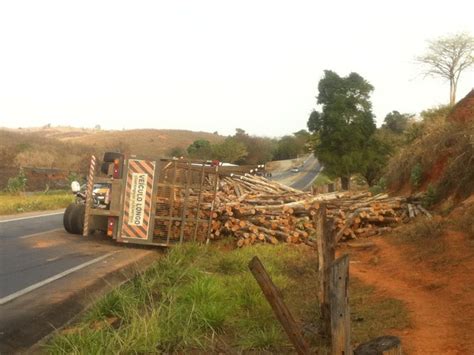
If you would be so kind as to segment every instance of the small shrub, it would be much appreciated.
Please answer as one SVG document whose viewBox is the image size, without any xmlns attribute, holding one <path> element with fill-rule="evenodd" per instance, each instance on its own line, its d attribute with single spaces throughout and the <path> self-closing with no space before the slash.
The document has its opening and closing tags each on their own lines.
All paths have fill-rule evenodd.
<svg viewBox="0 0 474 355">
<path fill-rule="evenodd" d="M 428 208 L 432 206 L 438 202 L 439 198 L 438 192 L 436 188 L 431 184 L 429 184 L 426 193 L 424 197 L 423 196 L 422 205 L 426 208 Z"/>
<path fill-rule="evenodd" d="M 378 182 L 369 189 L 370 192 L 374 195 L 380 194 L 380 193 L 384 192 L 387 188 L 387 183 L 386 179 L 382 177 L 383 178 L 380 178 Z"/>
<path fill-rule="evenodd" d="M 27 179 L 25 174 L 22 168 L 21 168 L 17 176 L 12 178 L 9 178 L 8 181 L 6 189 L 8 193 L 16 193 L 23 192 L 25 191 Z"/>
<path fill-rule="evenodd" d="M 410 176 L 410 181 L 413 187 L 418 188 L 421 184 L 423 176 L 423 171 L 422 167 L 420 163 L 418 163 L 412 168 Z"/>
</svg>

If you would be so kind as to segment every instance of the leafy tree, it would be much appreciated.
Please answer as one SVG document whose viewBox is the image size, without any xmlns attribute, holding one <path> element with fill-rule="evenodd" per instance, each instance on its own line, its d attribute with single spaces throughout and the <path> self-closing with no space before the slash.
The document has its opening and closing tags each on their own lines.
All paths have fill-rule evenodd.
<svg viewBox="0 0 474 355">
<path fill-rule="evenodd" d="M 246 149 L 248 153 L 246 157 L 239 160 L 235 163 L 242 164 L 258 164 L 265 163 L 273 159 L 274 142 L 272 139 L 263 137 L 251 136 L 244 131 L 243 129 L 237 128 L 235 133 L 233 137 L 239 142 L 245 145 Z"/>
<path fill-rule="evenodd" d="M 371 136 L 365 149 L 365 155 L 366 163 L 362 172 L 362 174 L 367 182 L 369 186 L 373 186 L 382 177 L 384 168 L 385 168 L 388 162 L 388 159 L 394 148 L 388 143 L 383 140 L 382 135 L 378 135 L 381 130 L 378 130 L 375 134 Z"/>
<path fill-rule="evenodd" d="M 230 163 L 234 163 L 246 157 L 248 153 L 245 145 L 237 140 L 235 137 L 228 137 L 221 143 L 212 145 L 212 157 L 221 161 Z"/>
<path fill-rule="evenodd" d="M 388 129 L 394 133 L 399 134 L 403 133 L 407 127 L 409 122 L 409 120 L 412 116 L 408 114 L 401 114 L 401 113 L 397 111 L 393 111 L 389 113 L 385 117 L 383 126 L 381 127 Z"/>
<path fill-rule="evenodd" d="M 441 37 L 437 39 L 429 41 L 429 45 L 425 54 L 417 57 L 417 61 L 425 67 L 424 72 L 425 76 L 431 76 L 440 77 L 449 81 L 450 85 L 450 105 L 454 105 L 456 101 L 456 94 L 457 86 L 461 73 L 474 65 L 474 37 L 466 33 L 459 33 L 451 36 Z"/>
<path fill-rule="evenodd" d="M 274 159 L 277 160 L 292 159 L 297 157 L 300 151 L 300 149 L 296 136 L 286 135 L 281 138 L 277 141 L 276 146 L 274 153 Z"/>
<path fill-rule="evenodd" d="M 194 141 L 187 149 L 188 154 L 191 158 L 200 159 L 210 159 L 212 154 L 212 151 L 210 142 L 206 140 L 201 139 Z"/>
<path fill-rule="evenodd" d="M 318 104 L 322 105 L 322 112 L 314 111 L 309 115 L 308 129 L 316 135 L 314 150 L 316 156 L 324 166 L 326 172 L 332 176 L 341 178 L 342 188 L 348 189 L 351 175 L 355 173 L 363 173 L 367 166 L 367 155 L 368 141 L 376 130 L 370 97 L 370 93 L 374 90 L 373 86 L 357 73 L 352 73 L 345 77 L 341 77 L 335 72 L 326 70 L 324 76 L 320 81 L 318 86 L 319 92 L 317 99 Z"/>
</svg>

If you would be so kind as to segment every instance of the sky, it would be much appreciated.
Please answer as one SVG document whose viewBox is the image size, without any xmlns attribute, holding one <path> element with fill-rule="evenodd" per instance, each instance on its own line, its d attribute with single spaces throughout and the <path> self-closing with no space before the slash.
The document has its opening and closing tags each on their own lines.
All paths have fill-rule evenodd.
<svg viewBox="0 0 474 355">
<path fill-rule="evenodd" d="M 356 71 L 375 87 L 372 97 L 373 109 L 378 125 L 391 110 L 413 113 L 448 102 L 449 84 L 443 80 L 424 77 L 414 58 L 425 50 L 428 39 L 464 31 L 474 35 L 474 1 L 444 1 L 299 1 L 227 0 L 171 1 L 47 1 L 0 1 L 0 127 L 35 127 L 44 125 L 86 127 L 100 126 L 104 129 L 157 128 L 217 132 L 230 136 L 239 127 L 251 134 L 276 137 L 304 129 L 310 112 L 316 107 L 317 86 L 326 68 L 344 76 Z M 474 71 L 463 73 L 458 88 L 458 100 L 474 87 Z"/>
</svg>

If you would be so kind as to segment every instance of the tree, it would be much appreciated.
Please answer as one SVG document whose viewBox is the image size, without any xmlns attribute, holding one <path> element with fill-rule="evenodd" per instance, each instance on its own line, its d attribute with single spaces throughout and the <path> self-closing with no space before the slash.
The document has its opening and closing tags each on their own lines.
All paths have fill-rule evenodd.
<svg viewBox="0 0 474 355">
<path fill-rule="evenodd" d="M 341 77 L 335 72 L 326 70 L 318 85 L 319 93 L 317 99 L 318 104 L 322 105 L 322 112 L 314 111 L 309 115 L 308 128 L 316 136 L 314 150 L 316 156 L 324 166 L 327 173 L 335 177 L 340 177 L 343 189 L 349 189 L 350 176 L 355 173 L 363 173 L 367 165 L 367 150 L 368 142 L 376 129 L 373 114 L 371 110 L 370 93 L 374 90 L 373 86 L 357 73 L 352 73 L 345 77 Z"/>
<path fill-rule="evenodd" d="M 223 162 L 234 163 L 246 157 L 248 153 L 245 145 L 237 140 L 236 138 L 232 137 L 228 137 L 222 143 L 214 144 L 212 147 L 212 157 Z"/>
<path fill-rule="evenodd" d="M 210 142 L 206 140 L 201 139 L 194 141 L 187 149 L 188 154 L 191 158 L 200 159 L 210 159 L 212 154 L 212 151 Z"/>
<path fill-rule="evenodd" d="M 429 41 L 429 45 L 425 54 L 416 58 L 419 63 L 425 67 L 424 72 L 425 76 L 431 76 L 440 77 L 449 80 L 450 86 L 450 105 L 454 105 L 456 101 L 456 94 L 457 86 L 461 73 L 474 65 L 474 37 L 466 33 L 459 33 L 451 36 L 441 37 L 435 40 Z"/>
<path fill-rule="evenodd" d="M 246 149 L 248 153 L 245 157 L 235 162 L 241 164 L 250 164 L 252 165 L 265 163 L 273 159 L 273 153 L 275 144 L 273 139 L 263 137 L 251 136 L 244 131 L 243 129 L 237 128 L 235 133 L 233 137 L 239 142 L 245 145 Z"/>
<path fill-rule="evenodd" d="M 279 160 L 292 159 L 297 157 L 298 153 L 297 142 L 295 136 L 287 135 L 280 138 L 277 142 L 275 150 L 273 155 L 275 160 Z"/>
<path fill-rule="evenodd" d="M 378 134 L 380 131 L 379 129 L 375 134 L 371 136 L 365 149 L 365 155 L 366 163 L 362 172 L 362 174 L 369 186 L 372 186 L 382 177 L 383 171 L 388 162 L 388 159 L 394 148 L 387 142 L 383 141 L 383 137 Z"/>
<path fill-rule="evenodd" d="M 409 120 L 412 116 L 413 115 L 405 114 L 401 114 L 401 113 L 397 111 L 393 111 L 389 113 L 385 117 L 383 126 L 381 127 L 388 129 L 394 133 L 399 134 L 403 133 L 407 127 L 409 122 Z"/>
</svg>

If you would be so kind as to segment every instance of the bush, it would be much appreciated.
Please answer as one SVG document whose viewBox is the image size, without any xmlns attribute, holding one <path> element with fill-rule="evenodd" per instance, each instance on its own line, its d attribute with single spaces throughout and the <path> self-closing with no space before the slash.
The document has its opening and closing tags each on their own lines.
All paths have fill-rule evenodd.
<svg viewBox="0 0 474 355">
<path fill-rule="evenodd" d="M 432 206 L 436 203 L 437 203 L 439 199 L 439 195 L 436 188 L 431 184 L 429 184 L 425 195 L 423 198 L 422 203 L 425 208 L 428 208 Z"/>
<path fill-rule="evenodd" d="M 16 193 L 23 192 L 25 191 L 27 179 L 25 174 L 22 168 L 20 168 L 20 170 L 17 176 L 12 178 L 9 178 L 7 184 L 6 191 L 10 193 Z"/>
<path fill-rule="evenodd" d="M 370 187 L 369 191 L 374 195 L 375 195 L 379 194 L 383 192 L 387 189 L 387 184 L 386 179 L 382 177 L 383 178 L 380 178 L 376 184 L 371 187 Z"/>
<path fill-rule="evenodd" d="M 420 187 L 422 181 L 423 175 L 423 171 L 422 167 L 420 163 L 417 163 L 412 169 L 411 171 L 410 178 L 411 185 L 416 188 Z"/>
</svg>

